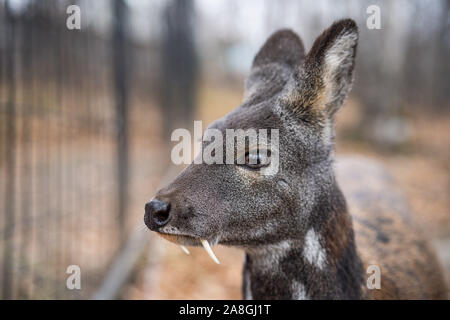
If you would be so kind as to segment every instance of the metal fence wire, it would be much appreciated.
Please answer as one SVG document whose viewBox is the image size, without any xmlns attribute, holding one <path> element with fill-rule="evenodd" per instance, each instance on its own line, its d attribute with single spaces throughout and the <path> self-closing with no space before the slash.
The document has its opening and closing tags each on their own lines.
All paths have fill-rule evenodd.
<svg viewBox="0 0 450 320">
<path fill-rule="evenodd" d="M 65 28 L 65 7 L 63 2 L 49 1 L 32 1 L 24 11 L 18 12 L 6 1 L 0 8 L 0 48 L 1 52 L 0 113 L 0 230 L 0 283 L 2 299 L 21 298 L 87 298 L 99 281 L 105 269 L 122 244 L 126 234 L 126 225 L 128 165 L 127 88 L 126 47 L 124 31 L 123 1 L 116 1 L 111 8 L 113 17 L 118 20 L 113 25 L 111 38 L 101 38 L 92 31 L 78 32 Z M 82 290 L 68 290 L 66 283 L 68 268 L 71 264 L 78 266 L 83 274 Z"/>
<path fill-rule="evenodd" d="M 171 14 L 161 15 L 160 19 L 166 19 L 169 36 L 183 31 L 183 41 L 166 49 L 163 62 L 158 47 L 136 43 L 130 35 L 129 6 L 125 0 L 104 1 L 101 9 L 91 9 L 106 22 L 100 29 L 99 24 L 85 22 L 80 30 L 67 27 L 68 7 L 74 4 L 81 6 L 82 14 L 88 15 L 93 4 L 80 1 L 29 0 L 20 2 L 0 0 L 0 299 L 91 298 L 136 230 L 136 225 L 142 222 L 143 206 L 157 186 L 166 169 L 167 159 L 167 139 L 162 137 L 170 130 L 170 122 L 181 124 L 167 97 L 172 96 L 185 102 L 193 110 L 194 69 L 174 70 L 181 54 L 183 64 L 196 65 L 187 58 L 194 59 L 187 28 L 180 20 L 168 21 Z M 192 7 L 192 2 L 175 1 L 167 8 L 181 17 Z M 68 286 L 67 281 L 77 267 L 81 272 L 81 290 Z M 166 73 L 166 81 L 161 85 L 156 79 L 162 78 L 161 73 Z M 181 80 L 191 84 L 188 88 L 178 85 Z M 179 113 L 183 120 L 191 117 L 185 113 Z M 177 72 L 178 77 L 170 76 L 166 72 Z M 154 92 L 165 92 L 161 97 Z"/>
<path fill-rule="evenodd" d="M 122 158 L 126 158 L 126 127 L 115 124 L 124 123 L 124 102 L 116 103 L 110 77 L 122 60 L 116 58 L 113 65 L 109 56 L 110 41 L 96 38 L 92 32 L 74 32 L 62 27 L 56 17 L 63 9 L 49 2 L 37 3 L 19 15 L 7 3 L 1 9 L 1 58 L 1 138 L 0 187 L 2 216 L 1 225 L 1 276 L 2 298 L 53 298 L 78 297 L 82 291 L 76 290 L 70 291 L 66 289 L 67 266 L 76 265 L 82 270 L 87 293 L 120 245 L 125 229 L 123 220 L 127 184 L 120 183 L 127 173 Z M 123 46 L 119 36 L 114 42 L 116 46 Z M 121 154 L 120 161 L 113 154 Z"/>
</svg>

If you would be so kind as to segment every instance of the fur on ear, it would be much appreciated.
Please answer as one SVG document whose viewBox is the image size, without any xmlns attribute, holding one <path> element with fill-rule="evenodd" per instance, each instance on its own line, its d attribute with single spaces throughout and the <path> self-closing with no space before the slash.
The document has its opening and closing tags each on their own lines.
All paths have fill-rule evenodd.
<svg viewBox="0 0 450 320">
<path fill-rule="evenodd" d="M 253 68 L 271 63 L 278 63 L 285 64 L 293 68 L 300 65 L 304 59 L 305 53 L 303 42 L 296 33 L 288 29 L 283 29 L 276 32 L 270 36 L 253 60 L 252 68 Z"/>
<path fill-rule="evenodd" d="M 358 39 L 358 31 L 356 23 L 352 19 L 341 20 L 336 22 L 322 33 L 315 41 L 302 66 L 294 76 L 294 87 L 288 100 L 299 113 L 310 115 L 332 117 L 337 110 L 342 106 L 348 92 L 350 91 L 353 79 L 354 64 Z"/>
<path fill-rule="evenodd" d="M 305 51 L 302 41 L 297 34 L 292 31 L 287 29 L 283 29 L 274 33 L 265 43 L 254 58 L 250 74 L 246 82 L 245 92 L 245 96 L 244 100 L 250 100 L 254 103 L 260 100 L 268 99 L 277 93 L 281 91 L 293 72 L 299 68 L 305 57 Z"/>
</svg>

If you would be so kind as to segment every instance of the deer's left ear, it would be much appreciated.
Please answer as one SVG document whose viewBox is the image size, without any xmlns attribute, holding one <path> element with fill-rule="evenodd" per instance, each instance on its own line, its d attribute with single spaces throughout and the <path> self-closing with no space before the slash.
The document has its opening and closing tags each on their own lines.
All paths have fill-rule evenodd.
<svg viewBox="0 0 450 320">
<path fill-rule="evenodd" d="M 246 81 L 244 100 L 250 99 L 254 102 L 266 100 L 282 90 L 284 86 L 289 79 L 293 71 L 299 69 L 305 57 L 305 53 L 303 43 L 299 36 L 291 30 L 283 29 L 272 34 L 254 58 L 250 74 Z"/>
<path fill-rule="evenodd" d="M 353 77 L 354 64 L 358 39 L 358 31 L 356 23 L 352 20 L 348 19 L 336 22 L 319 36 L 315 41 L 302 66 L 294 76 L 295 88 L 288 100 L 294 104 L 294 108 L 300 109 L 304 112 L 309 110 L 316 114 L 324 115 L 332 117 L 337 110 L 341 107 L 348 92 L 350 91 Z"/>
</svg>

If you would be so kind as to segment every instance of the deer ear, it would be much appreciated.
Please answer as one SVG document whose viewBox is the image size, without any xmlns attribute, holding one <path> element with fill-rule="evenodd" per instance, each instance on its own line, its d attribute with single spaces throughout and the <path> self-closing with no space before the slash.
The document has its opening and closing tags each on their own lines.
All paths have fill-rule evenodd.
<svg viewBox="0 0 450 320">
<path fill-rule="evenodd" d="M 250 74 L 246 81 L 245 92 L 245 100 L 250 99 L 264 100 L 281 91 L 284 86 L 293 72 L 300 67 L 305 57 L 305 51 L 302 41 L 297 34 L 290 30 L 285 29 L 276 32 L 270 36 L 254 58 Z"/>
<path fill-rule="evenodd" d="M 351 88 L 353 77 L 354 64 L 358 39 L 358 31 L 356 23 L 350 19 L 336 22 L 319 36 L 315 41 L 302 66 L 294 76 L 295 85 L 294 94 L 288 99 L 292 102 L 295 102 L 295 106 L 304 112 L 310 109 L 315 114 L 325 115 L 331 117 L 342 105 L 347 94 Z"/>
<path fill-rule="evenodd" d="M 276 32 L 270 36 L 253 60 L 252 69 L 273 63 L 285 64 L 286 65 L 293 68 L 300 65 L 304 58 L 305 54 L 304 46 L 302 41 L 296 33 L 288 29 L 284 29 Z"/>
</svg>

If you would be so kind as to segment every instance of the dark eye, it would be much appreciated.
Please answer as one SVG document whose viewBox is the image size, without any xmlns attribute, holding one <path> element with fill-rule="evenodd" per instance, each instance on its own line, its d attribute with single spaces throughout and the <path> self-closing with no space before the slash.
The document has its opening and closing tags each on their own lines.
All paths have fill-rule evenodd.
<svg viewBox="0 0 450 320">
<path fill-rule="evenodd" d="M 260 153 L 259 151 L 257 152 L 247 152 L 245 155 L 245 161 L 244 165 L 249 168 L 252 169 L 258 169 L 269 165 L 270 163 L 270 151 L 266 151 L 265 153 Z"/>
</svg>

